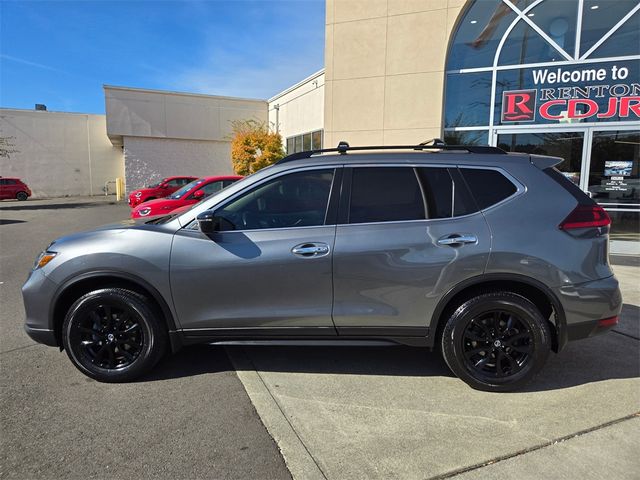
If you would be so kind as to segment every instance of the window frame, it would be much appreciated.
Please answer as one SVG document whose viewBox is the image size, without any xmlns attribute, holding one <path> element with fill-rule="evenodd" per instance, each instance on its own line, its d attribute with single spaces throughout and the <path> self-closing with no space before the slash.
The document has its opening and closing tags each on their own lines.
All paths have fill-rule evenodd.
<svg viewBox="0 0 640 480">
<path fill-rule="evenodd" d="M 282 227 L 275 227 L 259 229 L 247 229 L 225 230 L 215 233 L 231 233 L 252 232 L 279 231 L 295 229 L 310 229 L 336 225 L 336 220 L 339 197 L 343 183 L 343 171 L 344 169 L 342 165 L 317 165 L 292 169 L 277 173 L 248 186 L 225 200 L 219 204 L 212 206 L 209 210 L 215 212 L 226 207 L 228 205 L 241 197 L 250 193 L 267 183 L 287 175 L 309 171 L 322 170 L 333 170 L 333 178 L 328 197 L 323 225 Z M 194 229 L 197 224 L 197 220 L 195 220 L 183 228 L 188 229 Z M 335 187 L 339 184 L 339 188 Z"/>
<path fill-rule="evenodd" d="M 499 206 L 526 192 L 526 187 L 508 172 L 502 168 L 494 166 L 463 165 L 452 163 L 431 163 L 427 164 L 415 163 L 385 163 L 371 163 L 352 165 L 345 165 L 341 189 L 342 193 L 339 204 L 337 225 L 342 227 L 347 226 L 358 226 L 415 222 L 433 222 L 452 221 L 469 217 L 475 215 L 481 214 Z M 428 208 L 424 191 L 424 187 L 418 176 L 415 178 L 420 186 L 425 212 L 425 219 L 401 220 L 396 220 L 360 223 L 349 223 L 349 215 L 351 196 L 352 178 L 353 168 L 374 168 L 377 167 L 385 168 L 394 167 L 412 168 L 416 176 L 417 174 L 416 168 L 442 168 L 457 171 L 457 175 L 453 176 L 453 172 L 449 172 L 454 186 L 453 197 L 457 188 L 464 188 L 474 203 L 476 210 L 467 214 L 454 216 L 454 204 L 452 199 L 452 216 L 441 218 L 428 218 Z M 494 170 L 500 173 L 516 187 L 516 191 L 508 197 L 484 209 L 478 208 L 474 195 L 467 184 L 461 171 L 464 168 L 487 170 Z M 458 179 L 462 182 L 459 186 Z"/>
</svg>

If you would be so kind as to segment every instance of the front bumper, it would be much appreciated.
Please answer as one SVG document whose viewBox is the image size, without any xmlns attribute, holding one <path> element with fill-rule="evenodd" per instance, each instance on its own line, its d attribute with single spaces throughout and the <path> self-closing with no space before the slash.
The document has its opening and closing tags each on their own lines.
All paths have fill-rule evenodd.
<svg viewBox="0 0 640 480">
<path fill-rule="evenodd" d="M 26 316 L 25 323 L 25 330 L 30 337 L 37 342 L 56 347 L 57 343 L 51 316 L 51 306 L 58 286 L 44 275 L 41 269 L 31 271 L 28 279 L 22 288 L 22 293 Z"/>
<path fill-rule="evenodd" d="M 560 340 L 560 348 L 568 341 L 586 338 L 609 330 L 615 325 L 602 326 L 598 325 L 600 320 L 612 318 L 620 315 L 623 303 L 618 281 L 614 276 L 606 278 L 571 286 L 562 287 L 555 289 L 556 295 L 563 307 L 566 321 Z"/>
</svg>

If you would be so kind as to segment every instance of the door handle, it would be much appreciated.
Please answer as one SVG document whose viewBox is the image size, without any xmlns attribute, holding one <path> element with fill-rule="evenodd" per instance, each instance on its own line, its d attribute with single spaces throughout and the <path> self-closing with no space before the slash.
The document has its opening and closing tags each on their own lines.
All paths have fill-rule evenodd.
<svg viewBox="0 0 640 480">
<path fill-rule="evenodd" d="M 322 243 L 306 243 L 295 246 L 291 250 L 291 252 L 296 255 L 304 257 L 314 257 L 323 256 L 329 253 L 329 245 Z"/>
<path fill-rule="evenodd" d="M 437 241 L 437 245 L 458 246 L 466 244 L 474 244 L 478 242 L 478 240 L 476 236 L 472 234 L 452 234 L 441 238 Z"/>
</svg>

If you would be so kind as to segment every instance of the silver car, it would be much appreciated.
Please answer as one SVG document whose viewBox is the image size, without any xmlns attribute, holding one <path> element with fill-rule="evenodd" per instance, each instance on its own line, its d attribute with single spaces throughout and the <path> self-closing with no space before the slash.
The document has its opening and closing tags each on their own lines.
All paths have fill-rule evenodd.
<svg viewBox="0 0 640 480">
<path fill-rule="evenodd" d="M 504 152 L 494 147 L 429 146 L 401 147 L 349 147 L 343 143 L 336 149 L 297 153 L 234 184 L 183 213 L 107 226 L 55 240 L 40 256 L 23 289 L 27 333 L 38 342 L 64 349 L 75 366 L 88 376 L 106 382 L 129 381 L 149 371 L 165 353 L 193 343 L 300 342 L 397 343 L 440 350 L 451 370 L 473 388 L 491 391 L 519 389 L 540 371 L 550 351 L 559 352 L 568 341 L 603 333 L 617 323 L 622 301 L 617 281 L 608 263 L 608 236 L 610 220 L 605 211 L 554 168 L 562 159 Z"/>
</svg>

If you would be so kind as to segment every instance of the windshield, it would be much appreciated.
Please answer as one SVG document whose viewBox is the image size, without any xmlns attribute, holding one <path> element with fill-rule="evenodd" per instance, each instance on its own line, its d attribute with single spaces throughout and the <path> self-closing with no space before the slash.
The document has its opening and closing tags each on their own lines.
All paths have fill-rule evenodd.
<svg viewBox="0 0 640 480">
<path fill-rule="evenodd" d="M 168 197 L 168 198 L 173 199 L 179 199 L 188 192 L 194 187 L 201 184 L 206 180 L 202 179 L 198 179 L 186 185 L 178 190 Z"/>
</svg>

